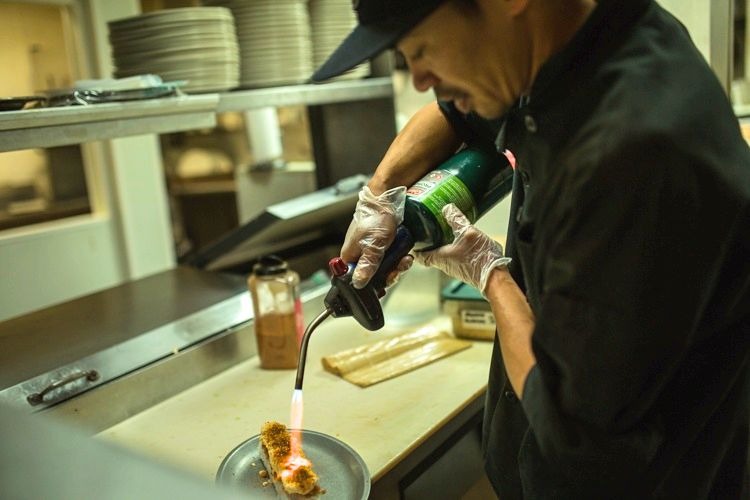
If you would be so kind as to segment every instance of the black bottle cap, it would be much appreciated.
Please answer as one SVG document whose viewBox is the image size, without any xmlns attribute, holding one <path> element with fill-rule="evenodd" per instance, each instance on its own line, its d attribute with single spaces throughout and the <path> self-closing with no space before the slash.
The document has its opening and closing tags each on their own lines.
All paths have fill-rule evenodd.
<svg viewBox="0 0 750 500">
<path fill-rule="evenodd" d="M 275 255 L 268 255 L 260 258 L 258 262 L 253 267 L 253 273 L 259 276 L 263 276 L 281 274 L 287 271 L 288 267 L 287 262 L 281 258 Z"/>
</svg>

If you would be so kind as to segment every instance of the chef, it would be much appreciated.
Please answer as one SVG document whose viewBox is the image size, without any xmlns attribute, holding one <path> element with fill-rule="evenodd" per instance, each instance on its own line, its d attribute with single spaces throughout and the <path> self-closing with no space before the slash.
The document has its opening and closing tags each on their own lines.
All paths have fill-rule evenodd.
<svg viewBox="0 0 750 500">
<path fill-rule="evenodd" d="M 312 78 L 318 82 L 336 75 L 393 46 L 407 61 L 416 90 L 433 90 L 438 100 L 419 111 L 398 135 L 362 192 L 341 253 L 346 261 L 356 261 L 355 286 L 363 286 L 372 275 L 403 216 L 404 189 L 469 141 L 486 141 L 515 155 L 516 165 L 507 250 L 471 225 L 453 204 L 442 209 L 456 236 L 452 244 L 413 257 L 477 287 L 491 304 L 497 327 L 484 416 L 483 443 L 487 475 L 500 498 L 668 498 L 750 498 L 747 483 L 750 346 L 750 154 L 723 89 L 679 22 L 651 0 L 362 0 L 353 3 L 360 23 Z"/>
</svg>

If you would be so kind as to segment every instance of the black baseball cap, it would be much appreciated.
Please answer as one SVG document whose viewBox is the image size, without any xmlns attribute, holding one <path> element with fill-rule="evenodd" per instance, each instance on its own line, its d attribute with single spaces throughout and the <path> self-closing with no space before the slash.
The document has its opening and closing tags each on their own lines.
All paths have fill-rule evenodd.
<svg viewBox="0 0 750 500">
<path fill-rule="evenodd" d="M 445 0 L 353 0 L 353 7 L 357 14 L 358 24 L 326 61 L 311 77 L 312 82 L 319 82 L 336 76 L 375 56 L 384 50 L 395 45 L 398 40 L 413 28 Z"/>
</svg>

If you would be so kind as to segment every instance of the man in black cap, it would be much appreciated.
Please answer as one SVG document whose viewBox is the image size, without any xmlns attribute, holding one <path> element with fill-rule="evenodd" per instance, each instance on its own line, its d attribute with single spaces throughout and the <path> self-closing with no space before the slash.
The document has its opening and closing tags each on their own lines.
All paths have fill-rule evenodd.
<svg viewBox="0 0 750 500">
<path fill-rule="evenodd" d="M 395 140 L 363 191 L 341 252 L 344 259 L 357 262 L 354 286 L 362 286 L 371 277 L 403 216 L 404 189 L 465 144 L 480 140 L 513 152 L 517 160 L 507 250 L 476 229 L 452 204 L 442 209 L 455 234 L 454 243 L 415 258 L 477 287 L 490 302 L 498 328 L 486 400 L 483 441 L 487 474 L 501 499 L 526 498 L 749 498 L 747 487 L 750 339 L 750 154 L 722 87 L 688 37 L 684 27 L 652 0 L 361 0 L 355 4 L 360 24 L 312 78 L 318 82 L 340 73 L 393 45 L 405 55 L 417 90 L 434 89 L 438 100 L 417 113 Z"/>
</svg>

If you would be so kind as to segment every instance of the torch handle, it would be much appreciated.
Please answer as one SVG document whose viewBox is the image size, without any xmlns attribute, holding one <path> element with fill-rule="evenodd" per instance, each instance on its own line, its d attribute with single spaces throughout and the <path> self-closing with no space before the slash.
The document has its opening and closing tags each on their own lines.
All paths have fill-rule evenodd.
<svg viewBox="0 0 750 500">
<path fill-rule="evenodd" d="M 386 282 L 389 274 L 396 269 L 402 258 L 409 254 L 414 245 L 414 240 L 412 235 L 408 228 L 403 225 L 399 225 L 391 245 L 386 251 L 378 269 L 371 279 L 367 286 L 374 288 L 379 295 L 385 290 Z"/>
</svg>

